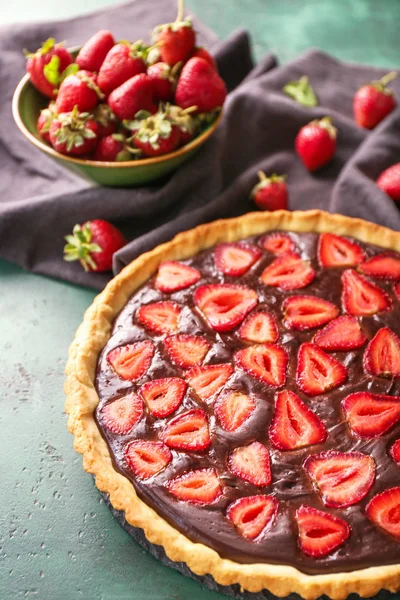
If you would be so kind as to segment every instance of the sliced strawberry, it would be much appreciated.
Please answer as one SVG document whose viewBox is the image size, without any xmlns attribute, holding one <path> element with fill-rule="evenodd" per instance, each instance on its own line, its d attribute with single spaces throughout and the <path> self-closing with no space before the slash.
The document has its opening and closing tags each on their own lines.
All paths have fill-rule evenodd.
<svg viewBox="0 0 400 600">
<path fill-rule="evenodd" d="M 218 500 L 222 494 L 221 486 L 216 471 L 212 468 L 188 471 L 170 481 L 167 486 L 170 493 L 180 500 L 194 504 L 207 505 L 211 504 Z"/>
<path fill-rule="evenodd" d="M 261 256 L 261 251 L 254 246 L 242 243 L 221 243 L 216 246 L 214 253 L 214 257 L 217 270 L 226 275 L 233 276 L 240 276 L 247 272 L 250 268 Z"/>
<path fill-rule="evenodd" d="M 250 396 L 239 392 L 231 391 L 216 401 L 214 410 L 222 428 L 226 431 L 233 432 L 243 425 L 250 417 L 253 413 L 256 407 L 255 400 Z"/>
<path fill-rule="evenodd" d="M 351 269 L 342 272 L 342 281 L 343 285 L 342 298 L 343 307 L 346 312 L 352 315 L 359 316 L 365 316 L 372 315 L 378 312 L 390 309 L 392 304 L 391 300 L 384 290 L 370 281 L 362 275 Z"/>
<path fill-rule="evenodd" d="M 108 403 L 102 408 L 100 413 L 102 422 L 108 429 L 117 434 L 127 434 L 140 419 L 143 413 L 143 403 L 141 398 L 137 394 L 131 393 L 118 399 Z"/>
<path fill-rule="evenodd" d="M 394 426 L 400 419 L 400 397 L 383 395 L 366 392 L 357 392 L 349 395 L 342 401 L 342 406 L 349 425 L 352 431 L 360 437 L 365 438 L 373 438 L 378 437 L 386 432 Z"/>
<path fill-rule="evenodd" d="M 340 508 L 350 506 L 359 502 L 367 495 L 375 479 L 376 467 L 373 457 L 357 452 L 341 452 L 332 450 L 309 456 L 304 463 L 304 469 L 317 488 L 325 505 L 329 507 Z"/>
<path fill-rule="evenodd" d="M 271 485 L 272 477 L 269 452 L 265 446 L 256 440 L 249 445 L 236 448 L 230 455 L 228 459 L 228 464 L 230 469 L 233 474 L 256 486 L 265 487 Z"/>
<path fill-rule="evenodd" d="M 394 292 L 398 300 L 400 301 L 400 282 L 396 283 L 395 283 L 393 287 Z"/>
<path fill-rule="evenodd" d="M 302 288 L 306 286 L 312 282 L 315 276 L 315 272 L 309 262 L 302 260 L 298 254 L 294 253 L 288 253 L 279 256 L 270 263 L 263 271 L 260 278 L 263 283 L 274 287 L 278 287 L 285 290 L 290 290 Z"/>
<path fill-rule="evenodd" d="M 160 264 L 155 281 L 155 287 L 162 292 L 170 293 L 184 289 L 194 284 L 201 278 L 201 274 L 197 269 L 177 261 L 167 261 Z"/>
<path fill-rule="evenodd" d="M 397 538 L 400 538 L 400 487 L 394 487 L 384 491 L 373 498 L 366 507 L 366 515 L 372 522 Z"/>
<path fill-rule="evenodd" d="M 222 332 L 231 330 L 241 323 L 247 314 L 255 307 L 258 302 L 258 298 L 255 291 L 244 286 L 225 284 L 212 284 L 201 286 L 197 288 L 194 294 L 194 299 L 195 303 L 202 313 L 210 326 L 217 331 Z"/>
<path fill-rule="evenodd" d="M 390 449 L 390 454 L 395 462 L 397 462 L 400 466 L 400 439 L 399 439 L 394 442 Z"/>
<path fill-rule="evenodd" d="M 167 466 L 172 459 L 172 454 L 168 447 L 161 442 L 155 442 L 144 440 L 136 440 L 129 443 L 125 449 L 125 459 L 129 467 L 138 478 L 147 479 L 155 475 Z"/>
<path fill-rule="evenodd" d="M 325 353 L 320 347 L 315 344 L 309 343 L 304 343 L 299 347 L 296 375 L 296 380 L 299 387 L 306 395 L 314 396 L 323 393 L 341 385 L 347 379 L 347 371 L 344 365 L 340 363 L 337 359 Z"/>
<path fill-rule="evenodd" d="M 229 364 L 215 364 L 206 366 L 194 367 L 187 372 L 186 379 L 189 384 L 194 390 L 201 400 L 206 401 L 213 397 L 218 392 L 219 392 L 229 379 L 234 371 L 233 367 Z"/>
<path fill-rule="evenodd" d="M 145 374 L 149 368 L 155 351 L 154 343 L 148 340 L 122 346 L 115 348 L 108 353 L 107 358 L 108 361 L 116 372 L 122 379 L 129 380 L 137 380 Z"/>
<path fill-rule="evenodd" d="M 295 513 L 299 534 L 299 546 L 302 552 L 315 558 L 321 557 L 330 553 L 342 544 L 349 538 L 351 530 L 348 524 L 343 519 L 308 506 L 302 505 Z"/>
<path fill-rule="evenodd" d="M 254 540 L 264 531 L 272 525 L 276 517 L 279 506 L 278 500 L 274 496 L 260 495 L 250 496 L 240 498 L 229 505 L 227 509 L 226 516 L 246 539 Z"/>
<path fill-rule="evenodd" d="M 240 327 L 239 332 L 240 337 L 245 340 L 256 343 L 275 342 L 279 339 L 279 334 L 277 324 L 275 318 L 271 313 L 265 312 L 256 312 L 249 315 Z"/>
<path fill-rule="evenodd" d="M 239 350 L 234 356 L 235 364 L 262 382 L 275 387 L 280 387 L 284 385 L 286 380 L 286 369 L 288 360 L 288 356 L 283 348 L 275 344 L 269 343 L 252 346 Z"/>
<path fill-rule="evenodd" d="M 363 333 L 357 319 L 352 316 L 344 315 L 337 318 L 329 323 L 313 337 L 313 342 L 322 348 L 327 351 L 340 351 L 351 350 L 359 348 L 365 343 L 367 339 Z"/>
<path fill-rule="evenodd" d="M 272 445 L 276 448 L 282 451 L 289 450 L 294 450 L 315 444 L 323 443 L 326 440 L 327 434 L 325 426 L 319 418 L 293 391 L 286 390 L 277 393 L 275 399 L 275 412 L 269 430 L 269 437 Z"/>
<path fill-rule="evenodd" d="M 365 253 L 359 245 L 353 241 L 337 235 L 329 233 L 324 233 L 320 235 L 317 252 L 319 264 L 323 267 L 338 267 L 358 265 L 365 260 Z"/>
<path fill-rule="evenodd" d="M 284 321 L 285 326 L 291 329 L 305 330 L 321 326 L 327 323 L 338 316 L 339 312 L 338 308 L 332 303 L 317 297 L 316 296 L 292 296 L 285 299 L 282 305 L 282 309 L 285 318 Z"/>
<path fill-rule="evenodd" d="M 163 418 L 175 412 L 182 402 L 187 388 L 187 384 L 184 380 L 177 377 L 172 377 L 168 378 L 163 378 L 150 381 L 141 386 L 139 391 L 152 415 L 159 418 Z"/>
<path fill-rule="evenodd" d="M 139 322 L 147 328 L 154 332 L 159 334 L 170 333 L 174 333 L 178 328 L 179 317 L 181 309 L 179 305 L 170 301 L 162 301 L 141 306 L 136 313 L 136 317 Z"/>
<path fill-rule="evenodd" d="M 296 248 L 295 244 L 289 234 L 277 232 L 274 232 L 262 238 L 260 243 L 264 249 L 276 255 L 278 255 L 295 252 Z"/>
<path fill-rule="evenodd" d="M 377 278 L 392 280 L 400 280 L 400 258 L 396 255 L 388 253 L 384 253 L 375 256 L 369 259 L 360 265 L 360 270 L 365 274 Z"/>
<path fill-rule="evenodd" d="M 366 349 L 363 360 L 365 371 L 375 376 L 392 378 L 400 376 L 400 339 L 390 328 L 384 327 L 379 330 L 369 343 Z"/>
<path fill-rule="evenodd" d="M 179 366 L 186 369 L 201 364 L 210 348 L 211 344 L 204 338 L 199 336 L 182 334 L 167 337 L 164 342 L 165 347 L 173 362 Z"/>
<path fill-rule="evenodd" d="M 178 415 L 170 421 L 163 430 L 159 437 L 170 447 L 174 449 L 199 451 L 207 449 L 211 443 L 209 432 L 207 415 L 202 409 L 192 409 Z"/>
</svg>

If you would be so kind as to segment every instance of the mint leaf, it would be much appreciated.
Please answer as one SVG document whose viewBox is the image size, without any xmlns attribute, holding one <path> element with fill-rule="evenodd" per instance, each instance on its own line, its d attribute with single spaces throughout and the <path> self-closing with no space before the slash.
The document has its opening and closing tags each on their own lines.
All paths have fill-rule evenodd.
<svg viewBox="0 0 400 600">
<path fill-rule="evenodd" d="M 45 65 L 43 69 L 44 75 L 48 82 L 53 85 L 57 86 L 59 82 L 60 74 L 59 69 L 60 65 L 60 61 L 59 56 L 55 55 L 51 58 L 50 62 Z"/>
<path fill-rule="evenodd" d="M 314 91 L 312 87 L 309 83 L 308 77 L 304 76 L 297 81 L 292 81 L 287 83 L 283 88 L 283 92 L 290 97 L 297 101 L 301 105 L 309 107 L 313 107 L 318 105 L 318 101 Z"/>
</svg>

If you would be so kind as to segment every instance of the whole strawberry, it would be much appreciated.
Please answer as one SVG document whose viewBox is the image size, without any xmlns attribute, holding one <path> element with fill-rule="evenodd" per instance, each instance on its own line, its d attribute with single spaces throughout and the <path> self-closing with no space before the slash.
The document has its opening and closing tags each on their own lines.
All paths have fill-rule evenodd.
<svg viewBox="0 0 400 600">
<path fill-rule="evenodd" d="M 48 107 L 42 110 L 39 115 L 37 123 L 37 128 L 40 135 L 46 142 L 50 143 L 50 137 L 49 133 L 51 124 L 56 115 L 55 104 L 54 102 L 51 102 Z"/>
<path fill-rule="evenodd" d="M 162 101 L 170 101 L 173 97 L 174 91 L 176 87 L 178 77 L 177 74 L 181 65 L 179 63 L 171 68 L 167 63 L 159 62 L 148 67 L 147 74 L 152 81 L 153 86 L 154 98 L 157 102 Z"/>
<path fill-rule="evenodd" d="M 178 127 L 180 136 L 179 145 L 180 147 L 190 142 L 195 136 L 197 129 L 197 124 L 191 113 L 196 112 L 196 107 L 190 107 L 186 109 L 173 105 L 167 105 L 165 109 L 165 115 L 172 123 Z"/>
<path fill-rule="evenodd" d="M 133 160 L 135 152 L 135 150 L 130 148 L 127 143 L 127 139 L 121 134 L 113 134 L 101 138 L 96 148 L 96 150 L 93 156 L 93 160 L 111 162 L 121 162 Z"/>
<path fill-rule="evenodd" d="M 72 111 L 75 105 L 80 112 L 92 111 L 104 96 L 100 90 L 96 83 L 96 75 L 88 71 L 81 70 L 75 74 L 67 76 L 61 84 L 56 101 L 56 109 L 59 114 Z"/>
<path fill-rule="evenodd" d="M 209 112 L 223 105 L 227 94 L 225 83 L 212 65 L 203 58 L 194 57 L 188 60 L 182 70 L 177 86 L 175 96 L 175 103 L 185 109 L 193 106 L 197 106 L 197 113 Z"/>
<path fill-rule="evenodd" d="M 106 30 L 100 30 L 95 34 L 83 45 L 76 58 L 76 63 L 79 65 L 80 69 L 98 72 L 102 65 L 107 54 L 115 44 L 114 38 L 110 31 Z"/>
<path fill-rule="evenodd" d="M 191 22 L 189 19 L 183 20 L 183 7 L 181 2 L 179 13 L 176 22 L 160 25 L 154 29 L 152 37 L 160 51 L 161 60 L 171 66 L 179 62 L 186 62 L 190 57 L 195 46 L 196 35 Z"/>
<path fill-rule="evenodd" d="M 93 117 L 98 125 L 98 133 L 99 137 L 104 137 L 112 134 L 116 132 L 117 128 L 117 120 L 115 115 L 110 108 L 107 103 L 102 103 L 97 106 L 93 112 Z"/>
<path fill-rule="evenodd" d="M 64 260 L 69 262 L 79 260 L 85 271 L 93 271 L 97 272 L 108 271 L 112 269 L 112 262 L 113 254 L 126 244 L 126 239 L 118 229 L 110 223 L 104 220 L 97 219 L 89 221 L 81 225 L 78 224 L 74 226 L 72 235 L 68 235 L 64 238 L 67 242 L 64 248 Z"/>
<path fill-rule="evenodd" d="M 396 106 L 396 102 L 392 90 L 386 87 L 388 83 L 397 77 L 397 73 L 390 72 L 379 80 L 371 82 L 361 87 L 356 93 L 353 100 L 353 106 L 354 116 L 357 124 L 364 128 L 372 129 L 384 119 Z"/>
<path fill-rule="evenodd" d="M 295 146 L 297 153 L 308 170 L 312 172 L 326 165 L 332 158 L 336 149 L 336 143 L 337 129 L 333 126 L 331 117 L 326 116 L 320 120 L 312 121 L 300 129 L 296 137 Z"/>
<path fill-rule="evenodd" d="M 205 59 L 212 66 L 217 70 L 217 66 L 215 61 L 212 55 L 203 47 L 196 47 L 191 55 L 191 59 L 192 58 L 196 57 Z"/>
<path fill-rule="evenodd" d="M 69 113 L 64 113 L 55 117 L 51 123 L 49 135 L 51 144 L 56 151 L 66 155 L 77 156 L 91 153 L 95 149 L 98 139 L 98 124 L 90 117 L 89 113 L 79 113 L 77 106 Z"/>
<path fill-rule="evenodd" d="M 121 120 L 128 120 L 133 119 L 137 112 L 141 110 L 146 110 L 152 113 L 156 111 L 157 109 L 153 101 L 153 89 L 152 80 L 146 74 L 142 73 L 130 78 L 112 92 L 108 99 L 108 105 L 117 117 Z"/>
<path fill-rule="evenodd" d="M 273 211 L 288 208 L 288 193 L 287 186 L 285 181 L 286 177 L 285 175 L 281 176 L 274 174 L 268 177 L 260 170 L 258 174 L 260 181 L 253 189 L 251 193 L 251 197 L 256 205 L 262 210 Z"/>
<path fill-rule="evenodd" d="M 139 127 L 132 140 L 133 145 L 142 152 L 144 156 L 153 157 L 172 152 L 178 145 L 180 141 L 180 135 L 179 128 L 166 118 L 165 113 L 159 112 L 140 122 Z"/>
<path fill-rule="evenodd" d="M 383 191 L 392 199 L 397 202 L 400 202 L 400 163 L 396 163 L 382 172 L 378 178 L 376 182 L 377 186 Z"/>
<path fill-rule="evenodd" d="M 30 75 L 31 82 L 41 93 L 50 98 L 55 98 L 55 92 L 59 85 L 62 76 L 66 69 L 73 63 L 73 59 L 69 51 L 59 44 L 56 44 L 54 38 L 48 38 L 43 44 L 35 53 L 26 53 L 27 59 L 27 71 Z"/>
<path fill-rule="evenodd" d="M 126 42 L 120 42 L 111 48 L 104 60 L 99 71 L 97 83 L 104 94 L 108 96 L 112 91 L 120 86 L 126 81 L 134 76 L 146 71 L 145 59 L 147 54 L 147 48 L 140 41 L 133 44 Z"/>
</svg>

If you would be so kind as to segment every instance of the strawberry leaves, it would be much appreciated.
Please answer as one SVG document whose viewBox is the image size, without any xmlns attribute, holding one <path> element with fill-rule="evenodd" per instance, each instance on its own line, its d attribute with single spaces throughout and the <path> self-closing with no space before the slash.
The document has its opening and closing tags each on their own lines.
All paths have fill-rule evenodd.
<svg viewBox="0 0 400 600">
<path fill-rule="evenodd" d="M 318 105 L 318 101 L 315 93 L 311 85 L 307 76 L 302 76 L 299 80 L 289 81 L 282 89 L 284 93 L 290 97 L 303 106 L 310 107 L 314 107 Z"/>
</svg>

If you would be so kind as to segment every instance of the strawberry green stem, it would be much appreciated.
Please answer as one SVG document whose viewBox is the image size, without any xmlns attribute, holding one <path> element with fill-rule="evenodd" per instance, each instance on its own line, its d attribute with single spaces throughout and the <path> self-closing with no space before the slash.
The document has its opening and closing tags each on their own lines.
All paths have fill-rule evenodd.
<svg viewBox="0 0 400 600">
<path fill-rule="evenodd" d="M 384 87 L 385 87 L 392 81 L 397 78 L 398 74 L 397 72 L 392 71 L 383 76 L 379 81 L 380 84 Z"/>
<path fill-rule="evenodd" d="M 184 0 L 178 0 L 178 11 L 177 15 L 176 22 L 180 22 L 183 21 L 184 9 Z"/>
</svg>

